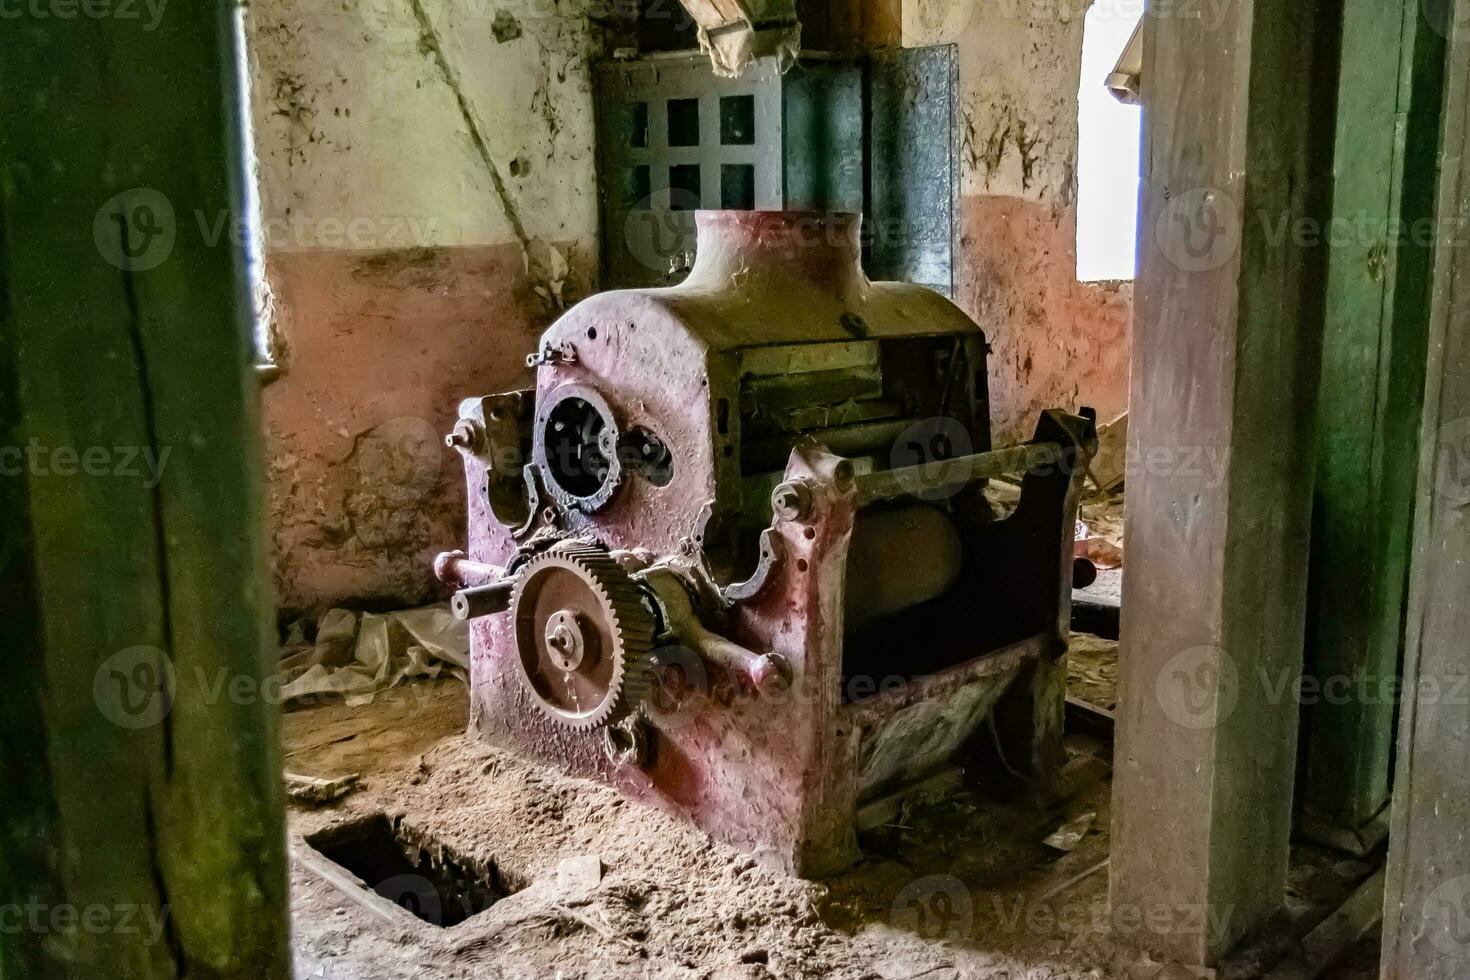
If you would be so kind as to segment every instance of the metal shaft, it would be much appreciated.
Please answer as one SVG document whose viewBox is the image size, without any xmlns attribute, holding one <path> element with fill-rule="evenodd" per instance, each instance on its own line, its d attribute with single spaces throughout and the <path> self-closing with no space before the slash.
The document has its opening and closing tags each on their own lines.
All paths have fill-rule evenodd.
<svg viewBox="0 0 1470 980">
<path fill-rule="evenodd" d="M 511 578 L 489 584 L 458 590 L 451 600 L 451 609 L 457 620 L 468 620 L 502 612 L 509 608 L 515 579 Z"/>
<path fill-rule="evenodd" d="M 910 495 L 917 496 L 957 489 L 975 481 L 1011 473 L 1027 472 L 1043 467 L 1054 466 L 1064 461 L 1063 447 L 1056 443 L 1036 443 L 951 459 L 865 474 L 856 478 L 856 493 L 859 506 Z"/>
</svg>

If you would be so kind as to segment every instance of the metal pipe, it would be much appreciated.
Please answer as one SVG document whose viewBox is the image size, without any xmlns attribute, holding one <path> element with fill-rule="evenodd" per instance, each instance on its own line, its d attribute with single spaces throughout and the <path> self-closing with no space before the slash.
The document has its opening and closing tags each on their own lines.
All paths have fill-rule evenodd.
<svg viewBox="0 0 1470 980">
<path fill-rule="evenodd" d="M 856 477 L 856 492 L 858 506 L 906 496 L 942 496 L 979 480 L 1011 473 L 1024 472 L 1061 463 L 1065 457 L 1063 447 L 1057 443 L 1036 443 L 946 460 L 940 460 L 908 467 L 864 474 Z"/>
<path fill-rule="evenodd" d="M 456 619 L 465 621 L 502 612 L 509 608 L 512 592 L 517 578 L 512 577 L 501 581 L 459 590 L 451 599 L 451 610 Z"/>
<path fill-rule="evenodd" d="M 641 576 L 646 585 L 653 591 L 663 609 L 667 628 L 679 641 L 710 663 L 721 667 L 735 675 L 747 692 L 767 693 L 788 689 L 792 679 L 791 667 L 784 658 L 775 654 L 758 654 L 729 639 L 707 629 L 699 619 L 688 594 L 676 573 L 664 568 L 653 568 Z"/>
<path fill-rule="evenodd" d="M 435 559 L 433 567 L 436 578 L 452 588 L 461 589 L 494 583 L 501 579 L 506 571 L 502 567 L 487 563 L 470 560 L 464 551 L 455 550 L 440 553 Z"/>
<path fill-rule="evenodd" d="M 832 453 L 843 456 L 861 456 L 875 453 L 886 454 L 903 433 L 915 424 L 912 418 L 889 419 L 807 431 L 799 436 L 792 434 L 762 440 L 746 446 L 742 452 L 742 464 L 750 472 L 761 472 L 784 467 L 798 438 L 810 438 L 828 448 Z"/>
</svg>

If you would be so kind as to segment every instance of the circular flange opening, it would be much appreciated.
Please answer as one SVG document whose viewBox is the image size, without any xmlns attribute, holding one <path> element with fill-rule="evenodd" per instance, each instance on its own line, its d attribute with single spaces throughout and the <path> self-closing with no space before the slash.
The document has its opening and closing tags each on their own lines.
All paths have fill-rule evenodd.
<svg viewBox="0 0 1470 980">
<path fill-rule="evenodd" d="M 605 504 L 616 488 L 621 477 L 621 467 L 618 457 L 619 432 L 606 401 L 594 391 L 584 386 L 568 385 L 552 393 L 545 408 L 538 412 L 535 445 L 538 464 L 552 493 L 564 505 L 587 511 L 595 510 Z"/>
</svg>

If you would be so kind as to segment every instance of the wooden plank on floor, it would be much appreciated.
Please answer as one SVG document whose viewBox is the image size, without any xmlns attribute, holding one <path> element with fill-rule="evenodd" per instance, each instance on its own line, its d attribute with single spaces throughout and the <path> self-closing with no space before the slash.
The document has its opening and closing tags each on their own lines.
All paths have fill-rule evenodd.
<svg viewBox="0 0 1470 980">
<path fill-rule="evenodd" d="M 1262 980 L 1314 980 L 1358 943 L 1371 934 L 1382 922 L 1385 878 L 1384 871 L 1380 869 L 1354 891 L 1347 901 L 1303 938 L 1288 959 L 1271 970 Z"/>
<path fill-rule="evenodd" d="M 1331 95 L 1336 25 L 1328 3 L 1311 0 L 1237 0 L 1210 18 L 1145 17 L 1145 145 L 1130 407 L 1130 456 L 1145 462 L 1128 485 L 1111 886 L 1117 930 L 1162 959 L 1204 969 L 1275 914 L 1284 902 L 1298 727 L 1297 701 L 1289 694 L 1300 673 L 1305 618 L 1314 399 L 1320 353 L 1320 257 L 1286 230 L 1321 211 L 1332 118 Z"/>
</svg>

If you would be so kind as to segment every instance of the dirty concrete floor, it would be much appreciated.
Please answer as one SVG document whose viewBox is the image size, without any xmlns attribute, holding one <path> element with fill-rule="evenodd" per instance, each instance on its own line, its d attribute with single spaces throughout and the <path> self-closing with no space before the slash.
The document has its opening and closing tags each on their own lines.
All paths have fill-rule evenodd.
<svg viewBox="0 0 1470 980">
<path fill-rule="evenodd" d="M 292 860 L 294 938 L 300 979 L 395 980 L 402 978 L 678 978 L 720 980 L 780 978 L 1063 980 L 1154 977 L 1158 967 L 1114 941 L 1105 928 L 1109 807 L 1108 746 L 1084 735 L 1070 738 L 1076 796 L 1051 808 L 1016 801 L 1027 794 L 983 780 L 946 799 L 910 805 L 894 823 L 863 836 L 864 860 L 836 878 L 812 883 L 768 872 L 740 853 L 713 842 L 671 814 L 630 803 L 608 788 L 537 767 L 466 734 L 467 692 L 456 680 L 402 686 L 366 708 L 325 704 L 291 712 L 286 717 L 287 769 L 312 776 L 363 773 L 361 789 L 328 809 L 291 809 L 292 851 L 306 854 L 304 838 L 383 812 L 418 836 L 432 836 L 460 862 L 497 873 L 515 892 L 449 929 L 426 924 L 394 908 L 389 916 L 330 882 L 310 855 Z M 1327 857 L 1299 858 L 1293 884 L 1308 881 L 1321 901 L 1339 901 L 1369 869 Z M 1090 644 L 1077 658 L 1089 680 L 1108 677 L 1108 644 Z M 1047 846 L 1043 839 L 1068 823 L 1082 834 L 1070 853 Z M 1101 682 L 1081 695 L 1109 700 L 1113 693 Z"/>
</svg>

